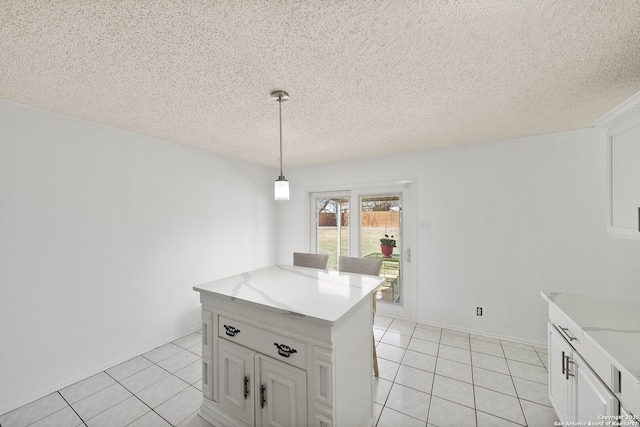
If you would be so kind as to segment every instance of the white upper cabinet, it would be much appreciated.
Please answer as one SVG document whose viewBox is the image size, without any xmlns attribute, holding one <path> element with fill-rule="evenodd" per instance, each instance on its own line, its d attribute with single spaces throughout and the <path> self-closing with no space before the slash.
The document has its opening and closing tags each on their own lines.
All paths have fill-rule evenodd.
<svg viewBox="0 0 640 427">
<path fill-rule="evenodd" d="M 640 189 L 640 120 L 636 120 L 633 126 L 620 130 L 616 133 L 610 132 L 611 174 L 612 216 L 612 226 L 631 229 L 636 233 L 639 229 Z M 640 119 L 640 109 L 637 113 Z"/>
<path fill-rule="evenodd" d="M 608 129 L 610 170 L 610 196 L 609 231 L 615 235 L 640 239 L 640 92 L 639 92 L 598 121 L 597 126 Z"/>
</svg>

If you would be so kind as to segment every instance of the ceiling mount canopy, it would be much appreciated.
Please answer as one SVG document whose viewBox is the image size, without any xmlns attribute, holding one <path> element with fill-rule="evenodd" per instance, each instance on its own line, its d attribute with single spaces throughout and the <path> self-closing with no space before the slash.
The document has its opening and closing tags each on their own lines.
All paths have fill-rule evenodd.
<svg viewBox="0 0 640 427">
<path fill-rule="evenodd" d="M 279 103 L 279 129 L 280 141 L 279 145 L 280 149 L 280 174 L 278 178 L 275 182 L 274 190 L 275 200 L 289 200 L 289 182 L 285 178 L 283 174 L 282 141 L 282 102 L 289 101 L 289 96 L 287 92 L 280 90 L 276 90 L 271 93 L 271 97 Z"/>
</svg>

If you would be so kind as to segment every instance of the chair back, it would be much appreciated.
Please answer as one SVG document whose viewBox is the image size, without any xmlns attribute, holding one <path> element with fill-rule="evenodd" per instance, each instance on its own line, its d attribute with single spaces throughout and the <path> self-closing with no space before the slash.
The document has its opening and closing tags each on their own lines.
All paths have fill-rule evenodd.
<svg viewBox="0 0 640 427">
<path fill-rule="evenodd" d="M 293 252 L 293 266 L 299 266 L 320 269 L 326 269 L 329 257 L 329 254 L 323 254 L 303 253 Z"/>
<path fill-rule="evenodd" d="M 340 256 L 339 259 L 339 271 L 363 274 L 378 276 L 379 277 L 383 260 L 371 258 L 372 259 L 364 258 Z"/>
</svg>

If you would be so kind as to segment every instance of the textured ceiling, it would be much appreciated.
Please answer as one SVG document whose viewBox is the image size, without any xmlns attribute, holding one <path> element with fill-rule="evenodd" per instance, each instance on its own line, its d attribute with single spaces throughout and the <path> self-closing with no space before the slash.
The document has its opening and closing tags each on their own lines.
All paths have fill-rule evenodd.
<svg viewBox="0 0 640 427">
<path fill-rule="evenodd" d="M 278 164 L 278 106 L 269 96 L 273 89 L 285 89 L 292 99 L 283 105 L 284 169 L 298 166 L 560 131 L 586 127 L 640 89 L 640 0 L 434 0 L 298 0 L 191 0 L 48 0 L 0 0 L 0 98 L 274 167 Z"/>
</svg>

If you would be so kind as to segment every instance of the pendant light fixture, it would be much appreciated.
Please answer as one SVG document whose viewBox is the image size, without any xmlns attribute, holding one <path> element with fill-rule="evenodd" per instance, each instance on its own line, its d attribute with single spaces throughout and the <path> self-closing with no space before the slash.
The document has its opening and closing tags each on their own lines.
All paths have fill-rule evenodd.
<svg viewBox="0 0 640 427">
<path fill-rule="evenodd" d="M 289 182 L 285 178 L 283 174 L 282 159 L 282 102 L 289 100 L 289 96 L 287 92 L 280 90 L 276 90 L 271 93 L 271 97 L 279 103 L 279 122 L 280 126 L 279 130 L 280 136 L 280 174 L 278 178 L 275 182 L 274 192 L 275 200 L 289 200 Z"/>
</svg>

